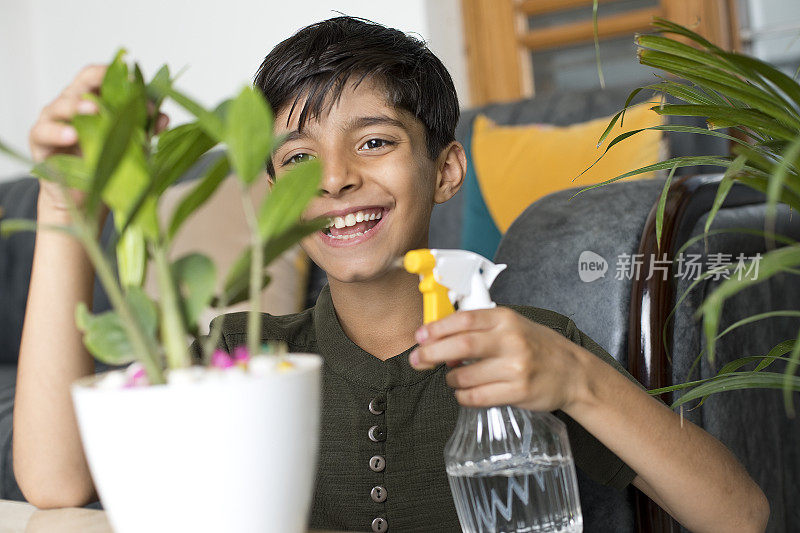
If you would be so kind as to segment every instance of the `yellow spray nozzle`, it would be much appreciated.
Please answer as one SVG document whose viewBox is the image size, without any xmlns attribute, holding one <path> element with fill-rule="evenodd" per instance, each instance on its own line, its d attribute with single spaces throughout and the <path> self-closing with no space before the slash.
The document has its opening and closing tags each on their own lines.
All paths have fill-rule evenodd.
<svg viewBox="0 0 800 533">
<path fill-rule="evenodd" d="M 423 320 L 425 324 L 438 320 L 454 312 L 455 310 L 448 296 L 448 288 L 435 280 L 434 271 L 436 264 L 436 258 L 429 248 L 408 251 L 404 258 L 404 267 L 408 272 L 420 275 L 419 289 L 423 295 Z"/>
</svg>

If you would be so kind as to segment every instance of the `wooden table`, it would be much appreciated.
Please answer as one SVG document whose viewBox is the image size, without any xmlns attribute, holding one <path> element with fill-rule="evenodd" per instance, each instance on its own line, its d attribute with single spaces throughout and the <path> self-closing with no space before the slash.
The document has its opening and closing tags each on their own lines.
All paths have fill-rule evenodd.
<svg viewBox="0 0 800 533">
<path fill-rule="evenodd" d="M 79 508 L 70 508 L 51 510 L 40 510 L 29 504 L 22 502 L 0 500 L 0 533 L 114 533 L 104 511 Z M 309 533 L 336 533 L 317 530 L 310 530 Z"/>
</svg>

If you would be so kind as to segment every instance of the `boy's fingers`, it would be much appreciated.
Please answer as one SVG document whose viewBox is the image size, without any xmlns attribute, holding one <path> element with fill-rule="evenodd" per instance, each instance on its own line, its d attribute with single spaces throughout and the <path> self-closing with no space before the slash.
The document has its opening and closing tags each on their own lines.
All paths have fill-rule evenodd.
<svg viewBox="0 0 800 533">
<path fill-rule="evenodd" d="M 77 114 L 89 114 L 97 112 L 97 104 L 89 100 L 76 98 L 71 96 L 62 96 L 54 101 L 43 109 L 43 116 L 51 120 L 60 120 L 69 121 Z"/>
<path fill-rule="evenodd" d="M 63 147 L 70 146 L 76 143 L 78 139 L 76 130 L 71 126 L 51 121 L 39 121 L 32 129 L 30 133 L 30 138 L 31 142 L 41 146 L 50 146 Z"/>
<path fill-rule="evenodd" d="M 169 117 L 165 114 L 159 113 L 156 124 L 155 133 L 159 133 L 166 129 L 169 123 Z"/>
<path fill-rule="evenodd" d="M 514 312 L 504 308 L 494 308 L 492 309 L 481 309 L 465 311 L 459 311 L 434 322 L 422 326 L 416 333 L 416 339 L 420 344 L 442 338 L 462 332 L 491 329 L 499 324 L 505 318 L 506 312 Z"/>
<path fill-rule="evenodd" d="M 517 377 L 518 373 L 514 367 L 508 363 L 507 359 L 499 358 L 485 358 L 467 365 L 456 368 L 449 371 L 446 376 L 446 381 L 447 385 L 455 389 L 466 389 L 494 382 L 503 381 L 509 381 Z"/>
<path fill-rule="evenodd" d="M 82 70 L 68 87 L 61 93 L 65 96 L 81 97 L 84 93 L 97 92 L 102 83 L 105 73 L 107 69 L 107 65 L 89 65 Z"/>
<path fill-rule="evenodd" d="M 524 389 L 520 382 L 499 381 L 470 388 L 455 390 L 454 394 L 457 400 L 461 405 L 475 407 L 486 407 L 500 405 L 518 404 L 524 401 L 527 393 Z"/>
<path fill-rule="evenodd" d="M 410 363 L 417 369 L 431 368 L 445 361 L 481 358 L 493 355 L 497 350 L 491 336 L 482 333 L 471 331 L 462 334 L 452 335 L 416 348 L 409 356 Z"/>
</svg>

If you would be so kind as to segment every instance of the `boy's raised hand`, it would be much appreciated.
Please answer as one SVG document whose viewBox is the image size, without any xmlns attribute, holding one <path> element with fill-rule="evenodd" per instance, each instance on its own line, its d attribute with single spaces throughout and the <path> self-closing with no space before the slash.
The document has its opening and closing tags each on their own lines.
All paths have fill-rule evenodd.
<svg viewBox="0 0 800 533">
<path fill-rule="evenodd" d="M 459 311 L 437 321 L 421 326 L 416 335 L 419 346 L 409 356 L 410 364 L 417 369 L 433 368 L 442 362 L 453 368 L 464 360 L 473 360 L 472 364 L 462 365 L 448 371 L 446 383 L 455 389 L 455 396 L 459 403 L 466 406 L 481 407 L 500 405 L 512 405 L 535 411 L 567 410 L 576 397 L 580 381 L 583 377 L 577 351 L 581 348 L 550 328 L 530 321 L 509 308 L 498 307 L 491 309 Z"/>
<path fill-rule="evenodd" d="M 94 64 L 84 67 L 58 97 L 42 109 L 36 122 L 29 132 L 29 146 L 33 160 L 38 163 L 52 155 L 60 153 L 79 155 L 78 132 L 69 123 L 77 114 L 92 114 L 98 112 L 97 104 L 86 98 L 86 94 L 98 94 L 108 65 Z M 49 207 L 64 209 L 63 200 L 56 184 L 40 180 L 40 200 Z M 162 112 L 157 119 L 156 133 L 166 129 L 169 119 Z M 73 196 L 76 201 L 80 201 L 83 195 L 73 190 Z"/>
</svg>

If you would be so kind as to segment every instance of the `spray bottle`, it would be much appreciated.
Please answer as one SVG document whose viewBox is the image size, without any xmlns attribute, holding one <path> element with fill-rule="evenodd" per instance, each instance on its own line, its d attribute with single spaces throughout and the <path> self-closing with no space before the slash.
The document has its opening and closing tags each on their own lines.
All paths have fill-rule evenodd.
<svg viewBox="0 0 800 533">
<path fill-rule="evenodd" d="M 550 413 L 530 411 L 508 405 L 486 408 L 460 407 L 455 429 L 444 450 L 446 470 L 461 526 L 465 533 L 508 533 L 513 532 L 580 533 L 583 523 L 578 494 L 576 474 L 565 425 Z M 489 287 L 507 265 L 495 264 L 473 252 L 458 250 L 419 249 L 408 252 L 403 261 L 405 269 L 420 276 L 419 288 L 423 295 L 424 324 L 440 319 L 455 311 L 454 304 L 461 310 L 492 308 L 497 305 L 489 297 Z"/>
</svg>

